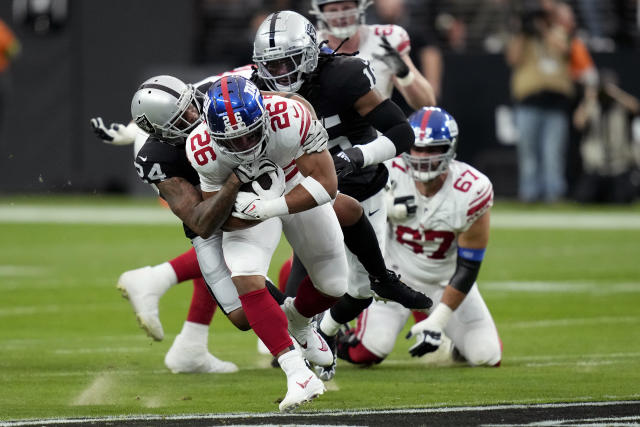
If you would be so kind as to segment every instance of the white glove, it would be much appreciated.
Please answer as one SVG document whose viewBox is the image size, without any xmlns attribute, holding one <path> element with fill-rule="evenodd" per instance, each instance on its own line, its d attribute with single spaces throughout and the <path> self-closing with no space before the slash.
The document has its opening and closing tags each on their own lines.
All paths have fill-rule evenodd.
<svg viewBox="0 0 640 427">
<path fill-rule="evenodd" d="M 126 145 L 131 144 L 135 141 L 138 127 L 133 123 L 131 123 L 127 126 L 117 123 L 112 123 L 108 129 L 104 124 L 102 118 L 99 117 L 90 119 L 90 123 L 95 134 L 105 143 L 115 145 Z"/>
<path fill-rule="evenodd" d="M 453 311 L 445 304 L 439 303 L 427 319 L 413 325 L 406 337 L 408 340 L 412 337 L 416 337 L 416 343 L 408 349 L 412 357 L 419 357 L 431 352 L 436 351 L 442 343 L 442 330 L 446 325 Z"/>
<path fill-rule="evenodd" d="M 264 200 L 254 193 L 241 191 L 237 195 L 232 216 L 242 219 L 249 220 L 263 220 L 274 217 L 288 214 L 288 206 L 284 196 L 269 200 Z"/>
<path fill-rule="evenodd" d="M 248 164 L 241 164 L 234 169 L 234 172 L 240 181 L 244 184 L 254 181 L 257 178 L 265 173 L 266 173 L 280 169 L 274 162 L 267 158 L 262 157 Z"/>
<path fill-rule="evenodd" d="M 328 133 L 322 124 L 320 120 L 312 120 L 311 124 L 308 131 L 307 136 L 305 140 L 302 145 L 303 150 L 307 154 L 311 154 L 316 152 L 320 152 L 326 149 L 329 138 Z"/>
</svg>

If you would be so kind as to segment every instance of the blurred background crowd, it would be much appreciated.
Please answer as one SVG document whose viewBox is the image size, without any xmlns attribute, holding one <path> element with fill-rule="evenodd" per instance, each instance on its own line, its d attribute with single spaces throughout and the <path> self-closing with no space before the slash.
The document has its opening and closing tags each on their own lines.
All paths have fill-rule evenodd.
<svg viewBox="0 0 640 427">
<path fill-rule="evenodd" d="M 573 199 L 584 202 L 630 202 L 640 197 L 640 102 L 640 0 L 376 0 L 367 11 L 366 24 L 395 24 L 406 28 L 411 38 L 411 58 L 435 89 L 438 103 L 454 115 L 462 129 L 458 157 L 475 165 L 494 181 L 496 196 L 530 202 L 551 202 Z M 1 192 L 82 192 L 143 192 L 124 149 L 102 146 L 89 131 L 88 119 L 99 114 L 107 121 L 127 122 L 130 98 L 139 83 L 152 74 L 170 73 L 191 82 L 251 62 L 252 43 L 256 28 L 270 12 L 285 9 L 295 10 L 309 17 L 310 1 L 278 0 L 92 0 L 6 0 L 0 6 L 0 84 L 0 148 Z M 398 96 L 395 99 L 409 114 L 410 108 Z"/>
</svg>

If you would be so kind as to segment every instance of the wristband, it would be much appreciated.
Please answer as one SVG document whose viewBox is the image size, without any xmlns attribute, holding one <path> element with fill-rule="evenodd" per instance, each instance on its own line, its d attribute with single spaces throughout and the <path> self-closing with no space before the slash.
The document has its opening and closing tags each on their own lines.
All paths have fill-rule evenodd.
<svg viewBox="0 0 640 427">
<path fill-rule="evenodd" d="M 383 162 L 396 156 L 396 147 L 392 140 L 390 140 L 386 135 L 379 135 L 377 138 L 363 145 L 356 145 L 355 147 L 361 150 L 363 154 L 363 158 L 364 162 L 362 167 L 365 167 Z"/>
<path fill-rule="evenodd" d="M 324 187 L 317 180 L 310 176 L 308 176 L 300 183 L 310 194 L 316 202 L 318 206 L 329 202 L 333 199 L 331 197 Z"/>
<path fill-rule="evenodd" d="M 460 257 L 472 261 L 482 261 L 486 250 L 486 248 L 477 249 L 458 247 L 458 257 Z"/>
<path fill-rule="evenodd" d="M 437 326 L 441 329 L 444 329 L 448 323 L 453 311 L 449 306 L 441 302 L 434 309 L 428 316 L 429 322 Z"/>
<path fill-rule="evenodd" d="M 410 72 L 404 77 L 398 77 L 396 76 L 397 81 L 399 86 L 404 87 L 408 86 L 408 85 L 412 84 L 415 78 L 415 74 L 411 71 L 408 71 Z"/>
<path fill-rule="evenodd" d="M 264 218 L 269 218 L 286 215 L 290 212 L 284 196 L 282 196 L 275 199 L 265 200 L 263 202 L 262 211 Z"/>
</svg>

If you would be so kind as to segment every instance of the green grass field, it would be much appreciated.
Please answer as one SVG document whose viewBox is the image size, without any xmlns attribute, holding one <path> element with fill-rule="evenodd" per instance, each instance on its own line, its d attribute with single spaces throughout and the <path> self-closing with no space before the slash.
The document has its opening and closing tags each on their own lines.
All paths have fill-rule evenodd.
<svg viewBox="0 0 640 427">
<path fill-rule="evenodd" d="M 164 367 L 163 358 L 186 317 L 191 291 L 190 282 L 172 288 L 161 301 L 160 311 L 166 335 L 164 342 L 154 343 L 138 327 L 129 304 L 114 286 L 121 271 L 168 260 L 190 247 L 179 226 L 171 224 L 77 224 L 0 221 L 0 420 L 140 414 L 172 414 L 275 411 L 287 387 L 281 370 L 268 367 L 271 357 L 257 355 L 254 333 L 237 331 L 220 312 L 215 315 L 209 347 L 218 357 L 236 362 L 241 370 L 235 374 L 173 375 Z M 532 207 L 496 202 L 495 223 L 485 263 L 478 279 L 480 289 L 495 319 L 505 348 L 501 368 L 431 367 L 408 356 L 409 342 L 400 338 L 390 358 L 375 368 L 361 369 L 342 362 L 328 392 L 305 409 L 374 409 L 443 406 L 640 399 L 640 227 L 624 223 L 640 216 L 640 207 L 609 208 L 572 206 Z M 64 199 L 61 206 L 105 209 L 114 205 L 157 209 L 154 200 L 133 201 L 95 197 Z M 34 203 L 51 207 L 60 205 L 59 199 L 0 198 L 0 210 Z M 560 227 L 553 218 L 587 218 L 592 214 L 612 221 L 579 228 Z M 283 242 L 274 257 L 270 275 L 275 278 L 281 262 L 289 255 L 289 248 Z M 528 228 L 527 212 L 552 214 L 536 228 Z M 500 227 L 501 215 L 515 218 L 516 226 Z"/>
</svg>

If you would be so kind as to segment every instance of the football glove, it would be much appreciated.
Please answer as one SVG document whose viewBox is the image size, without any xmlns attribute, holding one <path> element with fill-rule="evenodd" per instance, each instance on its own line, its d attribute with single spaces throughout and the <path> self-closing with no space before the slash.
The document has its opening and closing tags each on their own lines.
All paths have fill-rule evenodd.
<svg viewBox="0 0 640 427">
<path fill-rule="evenodd" d="M 361 169 L 364 163 L 364 159 L 362 151 L 358 148 L 354 147 L 350 147 L 332 156 L 338 178 L 346 176 Z"/>
<path fill-rule="evenodd" d="M 244 184 L 251 182 L 263 174 L 279 170 L 278 166 L 268 158 L 262 157 L 253 162 L 237 166 L 234 172 L 240 181 Z"/>
<path fill-rule="evenodd" d="M 311 154 L 316 152 L 320 152 L 326 149 L 329 138 L 328 133 L 322 124 L 320 120 L 312 120 L 312 121 L 305 140 L 302 145 L 303 150 L 307 154 Z"/>
<path fill-rule="evenodd" d="M 255 192 L 261 199 L 268 200 L 277 198 L 283 195 L 285 191 L 285 181 L 284 172 L 282 168 L 278 168 L 274 170 L 267 173 L 271 181 L 271 185 L 267 188 L 263 188 L 259 179 L 252 182 L 252 187 Z"/>
<path fill-rule="evenodd" d="M 246 220 L 259 220 L 263 219 L 261 209 L 263 202 L 257 195 L 251 192 L 240 191 L 237 195 L 232 216 Z"/>
<path fill-rule="evenodd" d="M 413 325 L 406 337 L 408 339 L 415 335 L 416 343 L 408 349 L 412 357 L 419 357 L 431 352 L 436 351 L 442 343 L 442 330 L 438 325 L 432 324 L 434 322 L 429 322 L 430 318 L 424 320 Z"/>
<path fill-rule="evenodd" d="M 409 74 L 410 70 L 400 54 L 389 42 L 385 35 L 381 36 L 382 43 L 379 45 L 384 49 L 385 53 L 381 55 L 374 53 L 372 56 L 376 59 L 381 61 L 389 67 L 397 77 L 402 78 L 406 77 Z"/>
<path fill-rule="evenodd" d="M 126 145 L 131 144 L 135 141 L 136 135 L 136 127 L 134 124 L 127 126 L 117 123 L 112 123 L 107 129 L 101 117 L 97 117 L 90 120 L 91 127 L 96 135 L 105 143 L 113 145 Z"/>
</svg>

